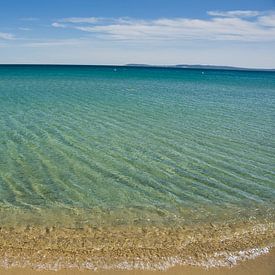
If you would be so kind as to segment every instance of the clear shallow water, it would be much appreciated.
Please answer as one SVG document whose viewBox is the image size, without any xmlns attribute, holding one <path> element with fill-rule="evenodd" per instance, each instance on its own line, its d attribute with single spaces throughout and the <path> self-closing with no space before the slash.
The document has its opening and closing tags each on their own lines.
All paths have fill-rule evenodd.
<svg viewBox="0 0 275 275">
<path fill-rule="evenodd" d="M 199 222 L 210 216 L 214 220 L 233 218 L 249 219 L 250 215 L 267 215 L 274 212 L 275 204 L 275 118 L 275 73 L 270 72 L 206 71 L 203 75 L 201 70 L 136 68 L 120 67 L 115 71 L 113 67 L 45 66 L 0 66 L 0 211 L 2 224 L 14 221 L 25 224 L 37 219 L 36 223 L 46 223 L 52 219 L 65 224 L 102 223 L 105 219 L 119 220 L 123 223 L 141 221 L 160 223 L 164 220 L 177 219 L 187 222 Z"/>
</svg>

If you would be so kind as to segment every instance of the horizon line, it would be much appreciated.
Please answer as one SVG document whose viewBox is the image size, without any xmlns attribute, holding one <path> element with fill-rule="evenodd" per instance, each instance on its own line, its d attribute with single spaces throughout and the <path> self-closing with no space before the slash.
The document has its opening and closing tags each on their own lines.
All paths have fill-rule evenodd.
<svg viewBox="0 0 275 275">
<path fill-rule="evenodd" d="M 125 67 L 154 68 L 187 69 L 200 69 L 213 70 L 217 69 L 224 70 L 240 70 L 263 71 L 275 71 L 275 66 L 274 68 L 254 67 L 243 67 L 228 65 L 224 65 L 202 64 L 163 64 L 159 65 L 155 64 L 138 63 L 116 64 L 92 64 L 70 63 L 0 63 L 0 66 L 84 66 L 89 67 L 87 66 L 110 67 Z"/>
</svg>

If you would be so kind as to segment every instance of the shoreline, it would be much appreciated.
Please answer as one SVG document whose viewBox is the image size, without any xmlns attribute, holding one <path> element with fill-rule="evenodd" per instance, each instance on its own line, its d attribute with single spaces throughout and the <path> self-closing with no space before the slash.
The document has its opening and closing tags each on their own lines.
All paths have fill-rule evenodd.
<svg viewBox="0 0 275 275">
<path fill-rule="evenodd" d="M 149 275 L 182 275 L 180 274 L 189 275 L 260 275 L 271 275 L 275 274 L 275 249 L 273 248 L 268 254 L 260 256 L 252 260 L 248 260 L 230 268 L 230 267 L 211 268 L 209 269 L 204 268 L 185 265 L 183 266 L 176 266 L 164 271 L 136 270 L 118 270 L 110 269 L 112 270 L 94 271 L 90 270 L 68 269 L 63 269 L 58 271 L 54 271 L 40 270 L 39 271 L 28 268 L 0 268 L 0 274 L 3 275 L 67 275 L 74 275 L 78 274 L 85 275 Z"/>
<path fill-rule="evenodd" d="M 192 227 L 184 226 L 175 228 L 157 227 L 113 227 L 105 228 L 85 227 L 76 229 L 68 228 L 29 227 L 13 228 L 0 228 L 0 267 L 21 267 L 46 270 L 79 269 L 101 270 L 105 269 L 150 270 L 166 270 L 181 265 L 189 265 L 207 268 L 214 267 L 228 267 L 236 265 L 240 262 L 255 258 L 263 254 L 267 254 L 274 247 L 275 239 L 275 223 L 271 222 L 267 223 L 240 222 L 233 224 L 210 224 L 203 226 Z"/>
</svg>

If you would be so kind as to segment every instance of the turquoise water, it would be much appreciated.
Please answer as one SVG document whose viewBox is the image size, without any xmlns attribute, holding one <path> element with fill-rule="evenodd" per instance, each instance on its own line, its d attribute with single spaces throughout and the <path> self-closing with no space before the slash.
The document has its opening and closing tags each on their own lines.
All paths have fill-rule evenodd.
<svg viewBox="0 0 275 275">
<path fill-rule="evenodd" d="M 123 222 L 138 218 L 150 221 L 150 217 L 157 221 L 174 218 L 197 222 L 210 216 L 214 219 L 241 215 L 260 211 L 260 215 L 271 213 L 275 208 L 275 72 L 259 72 L 206 70 L 203 75 L 202 70 L 146 68 L 81 66 L 0 66 L 0 211 L 2 215 L 1 224 L 12 219 L 12 213 L 39 213 L 40 222 L 51 212 L 64 214 L 64 219 L 86 221 L 97 216 L 119 217 Z"/>
</svg>

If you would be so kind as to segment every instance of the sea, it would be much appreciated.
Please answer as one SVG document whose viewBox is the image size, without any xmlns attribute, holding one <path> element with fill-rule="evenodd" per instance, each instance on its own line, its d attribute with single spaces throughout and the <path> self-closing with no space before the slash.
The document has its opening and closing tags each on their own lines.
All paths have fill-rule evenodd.
<svg viewBox="0 0 275 275">
<path fill-rule="evenodd" d="M 225 266 L 266 253 L 275 245 L 275 72 L 267 71 L 167 68 L 155 67 L 40 65 L 0 65 L 0 266 L 27 266 L 46 269 L 77 268 L 163 269 L 178 264 L 186 264 L 208 266 Z"/>
</svg>

